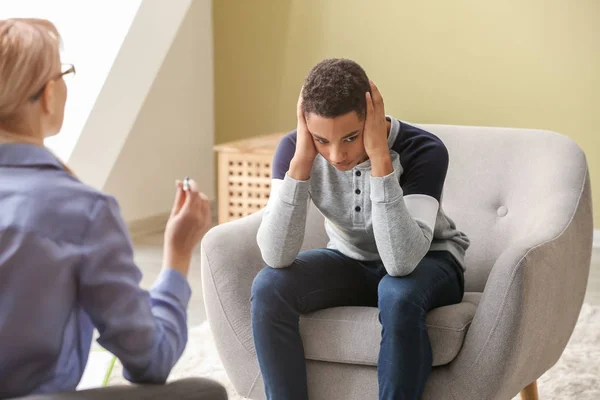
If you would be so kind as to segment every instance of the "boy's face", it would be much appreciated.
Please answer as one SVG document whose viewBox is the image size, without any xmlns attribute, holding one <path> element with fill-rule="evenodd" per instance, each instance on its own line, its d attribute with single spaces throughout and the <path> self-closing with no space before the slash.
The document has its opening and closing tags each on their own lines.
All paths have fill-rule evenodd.
<svg viewBox="0 0 600 400">
<path fill-rule="evenodd" d="M 341 171 L 348 171 L 367 159 L 367 155 L 363 144 L 364 120 L 359 119 L 358 114 L 354 111 L 344 115 L 332 118 L 324 117 L 313 113 L 309 113 L 305 115 L 307 126 L 309 131 L 313 138 L 316 150 L 330 163 L 336 168 Z"/>
</svg>

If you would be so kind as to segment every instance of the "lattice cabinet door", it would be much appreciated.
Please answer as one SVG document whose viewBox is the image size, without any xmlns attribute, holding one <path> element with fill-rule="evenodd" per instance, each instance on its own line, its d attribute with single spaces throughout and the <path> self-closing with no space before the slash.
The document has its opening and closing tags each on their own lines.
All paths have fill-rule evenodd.
<svg viewBox="0 0 600 400">
<path fill-rule="evenodd" d="M 249 215 L 265 207 L 269 199 L 271 180 L 271 163 L 276 146 L 283 134 L 275 134 L 226 144 L 215 147 L 219 151 L 218 158 L 219 176 L 218 180 L 219 212 L 219 223 L 223 223 Z"/>
</svg>

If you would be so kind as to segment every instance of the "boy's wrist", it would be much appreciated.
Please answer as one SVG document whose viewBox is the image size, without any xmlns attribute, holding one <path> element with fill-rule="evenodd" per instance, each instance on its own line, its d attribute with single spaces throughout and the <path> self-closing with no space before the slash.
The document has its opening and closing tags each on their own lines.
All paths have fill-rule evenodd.
<svg viewBox="0 0 600 400">
<path fill-rule="evenodd" d="M 370 156 L 371 166 L 371 175 L 374 177 L 383 177 L 388 175 L 393 172 L 393 166 L 389 152 L 390 151 L 380 153 Z"/>
<path fill-rule="evenodd" d="M 179 272 L 185 277 L 188 275 L 192 257 L 192 253 L 188 254 L 187 252 L 179 251 L 168 247 L 171 246 L 165 246 L 164 252 L 163 263 L 163 267 L 167 267 L 171 269 L 175 270 Z"/>
<path fill-rule="evenodd" d="M 292 178 L 299 181 L 304 181 L 309 180 L 312 169 L 312 161 L 305 159 L 301 159 L 294 157 L 290 164 L 290 168 L 287 174 Z"/>
</svg>

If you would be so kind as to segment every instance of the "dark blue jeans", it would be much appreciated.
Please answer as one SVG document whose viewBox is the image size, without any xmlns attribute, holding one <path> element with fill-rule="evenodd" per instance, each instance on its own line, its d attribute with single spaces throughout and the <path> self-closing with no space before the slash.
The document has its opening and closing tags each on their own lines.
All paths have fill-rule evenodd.
<svg viewBox="0 0 600 400">
<path fill-rule="evenodd" d="M 463 271 L 449 252 L 429 252 L 411 274 L 403 277 L 392 277 L 387 274 L 381 262 L 360 262 L 347 257 L 335 250 L 318 249 L 301 253 L 290 267 L 279 269 L 267 267 L 260 271 L 253 282 L 251 300 L 252 328 L 259 365 L 264 382 L 267 400 L 308 400 L 306 366 L 303 346 L 299 331 L 299 318 L 301 314 L 336 306 L 379 306 L 379 318 L 382 325 L 382 337 L 378 362 L 379 399 L 419 399 L 432 368 L 432 353 L 425 321 L 427 312 L 431 309 L 461 302 L 464 291 Z"/>
</svg>

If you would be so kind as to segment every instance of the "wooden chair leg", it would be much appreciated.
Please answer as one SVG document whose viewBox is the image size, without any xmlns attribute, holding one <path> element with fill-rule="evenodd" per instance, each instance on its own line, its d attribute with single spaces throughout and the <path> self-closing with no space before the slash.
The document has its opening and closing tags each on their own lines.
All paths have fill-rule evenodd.
<svg viewBox="0 0 600 400">
<path fill-rule="evenodd" d="M 534 381 L 520 392 L 522 400 L 538 400 L 538 399 L 537 381 Z"/>
</svg>

